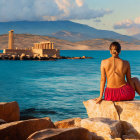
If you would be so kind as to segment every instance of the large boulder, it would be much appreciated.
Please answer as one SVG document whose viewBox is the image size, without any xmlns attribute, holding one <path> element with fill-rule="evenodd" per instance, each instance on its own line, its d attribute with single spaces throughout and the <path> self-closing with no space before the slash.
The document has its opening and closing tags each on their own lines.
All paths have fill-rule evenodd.
<svg viewBox="0 0 140 140">
<path fill-rule="evenodd" d="M 45 117 L 47 118 L 36 119 L 32 119 L 24 121 L 18 121 L 5 124 L 1 125 L 0 126 L 0 140 L 25 140 L 28 136 L 37 131 L 48 128 L 53 128 L 55 127 L 53 123 L 51 122 L 50 118 Z"/>
<path fill-rule="evenodd" d="M 117 102 L 107 101 L 103 100 L 100 104 L 95 104 L 97 103 L 93 100 L 89 100 L 84 102 L 85 107 L 86 107 L 89 118 L 101 117 L 116 120 L 120 120 L 124 131 L 123 132 L 123 138 L 126 139 L 140 139 L 140 101 L 136 100 L 130 101 L 121 101 Z"/>
<path fill-rule="evenodd" d="M 73 128 L 57 129 L 47 129 L 36 132 L 33 134 L 29 136 L 27 140 L 101 140 L 99 136 L 98 138 L 98 136 L 93 134 L 94 133 L 91 133 L 86 129 L 78 127 L 77 128 L 75 127 Z"/>
<path fill-rule="evenodd" d="M 104 100 L 98 104 L 97 105 L 95 101 L 91 99 L 92 100 L 85 101 L 83 102 L 85 107 L 87 111 L 88 117 L 91 118 L 97 117 L 108 118 L 116 120 L 119 120 L 119 116 L 114 104 L 112 101 L 106 101 Z"/>
<path fill-rule="evenodd" d="M 18 121 L 20 118 L 20 114 L 19 107 L 17 102 L 0 102 L 0 119 L 3 119 L 4 121 L 9 122 Z"/>
<path fill-rule="evenodd" d="M 76 127 L 80 127 L 81 119 L 82 118 L 71 118 L 73 119 L 68 119 L 60 121 L 58 121 L 54 123 L 56 128 L 65 128 Z"/>
<path fill-rule="evenodd" d="M 128 135 L 128 138 L 131 138 L 135 136 L 135 138 L 139 138 L 140 140 L 140 101 L 136 100 L 132 100 L 134 101 L 127 101 L 121 102 L 123 101 L 119 102 L 114 102 L 116 108 L 119 116 L 122 123 L 122 125 L 124 129 L 125 137 L 124 135 L 125 139 Z"/>
<path fill-rule="evenodd" d="M 81 127 L 88 129 L 90 132 L 94 132 L 95 133 L 103 139 L 101 140 L 111 140 L 117 138 L 121 138 L 122 134 L 122 129 L 120 121 L 116 120 L 114 120 L 103 118 L 89 118 L 87 119 L 82 119 L 81 123 Z"/>
</svg>

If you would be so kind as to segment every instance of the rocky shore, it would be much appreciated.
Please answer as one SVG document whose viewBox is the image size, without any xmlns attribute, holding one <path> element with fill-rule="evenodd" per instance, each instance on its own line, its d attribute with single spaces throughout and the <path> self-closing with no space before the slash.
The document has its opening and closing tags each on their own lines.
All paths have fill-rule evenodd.
<svg viewBox="0 0 140 140">
<path fill-rule="evenodd" d="M 5 54 L 1 53 L 0 56 L 0 60 L 52 60 L 67 59 L 92 59 L 92 57 L 88 57 L 84 56 L 80 57 L 68 57 L 64 56 L 56 57 L 48 57 L 34 56 L 27 55 L 23 54 L 19 56 L 20 55 L 13 55 Z"/>
<path fill-rule="evenodd" d="M 106 101 L 103 100 L 100 104 L 96 104 L 94 100 L 89 100 L 84 102 L 83 102 L 86 108 L 87 112 L 89 118 L 83 118 L 85 119 L 77 118 L 73 118 L 55 122 L 52 122 L 49 117 L 43 118 L 37 118 L 25 120 L 20 120 L 20 110 L 17 102 L 1 102 L 0 105 L 0 140 L 140 140 L 140 100 L 118 102 Z"/>
</svg>

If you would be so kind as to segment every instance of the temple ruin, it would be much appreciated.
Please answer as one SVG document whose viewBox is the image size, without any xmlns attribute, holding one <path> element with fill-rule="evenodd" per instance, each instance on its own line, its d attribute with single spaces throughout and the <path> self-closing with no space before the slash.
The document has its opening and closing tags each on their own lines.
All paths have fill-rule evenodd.
<svg viewBox="0 0 140 140">
<path fill-rule="evenodd" d="M 8 49 L 4 49 L 3 52 L 5 54 L 15 55 L 20 56 L 24 54 L 25 55 L 29 55 L 34 57 L 38 56 L 39 57 L 53 57 L 55 58 L 60 57 L 60 51 L 58 49 L 54 49 L 54 43 L 50 41 L 41 42 L 37 43 L 36 44 L 35 42 L 33 47 L 28 49 L 26 48 L 23 49 L 17 48 L 14 47 L 14 30 L 10 30 L 12 31 L 9 31 Z"/>
</svg>

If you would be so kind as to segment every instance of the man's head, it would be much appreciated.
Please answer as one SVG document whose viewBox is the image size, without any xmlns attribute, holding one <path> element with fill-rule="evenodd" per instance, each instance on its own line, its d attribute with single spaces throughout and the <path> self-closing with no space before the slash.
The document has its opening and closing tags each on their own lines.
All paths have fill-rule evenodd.
<svg viewBox="0 0 140 140">
<path fill-rule="evenodd" d="M 113 55 L 111 56 L 115 56 L 114 57 L 119 55 L 119 54 L 121 51 L 121 45 L 117 42 L 112 42 L 110 45 L 109 49 L 111 54 Z"/>
</svg>

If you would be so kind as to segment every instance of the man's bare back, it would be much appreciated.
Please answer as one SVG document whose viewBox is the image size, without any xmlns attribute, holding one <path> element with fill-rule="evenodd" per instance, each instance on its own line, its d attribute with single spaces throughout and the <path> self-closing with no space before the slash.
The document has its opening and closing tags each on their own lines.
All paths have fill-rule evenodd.
<svg viewBox="0 0 140 140">
<path fill-rule="evenodd" d="M 106 59 L 102 61 L 102 66 L 105 71 L 105 75 L 107 79 L 107 87 L 112 88 L 117 88 L 121 87 L 126 84 L 125 77 L 125 76 L 127 73 L 128 67 L 129 69 L 129 65 L 128 61 L 125 61 L 119 58 L 109 57 L 111 58 Z M 104 76 L 103 74 L 102 76 Z"/>
<path fill-rule="evenodd" d="M 100 90 L 100 95 L 99 97 L 94 99 L 96 102 L 97 103 L 98 103 L 102 100 L 103 94 L 105 90 L 105 84 L 107 79 L 107 88 L 110 89 L 110 88 L 114 89 L 118 89 L 125 85 L 125 89 L 128 84 L 129 86 L 130 91 L 135 91 L 135 89 L 137 93 L 140 94 L 140 83 L 139 79 L 135 77 L 133 78 L 131 78 L 131 76 L 130 65 L 128 61 L 123 60 L 119 58 L 119 54 L 121 50 L 121 47 L 119 43 L 117 42 L 112 42 L 109 49 L 110 49 L 110 54 L 113 56 L 107 59 L 103 60 L 102 59 L 101 66 L 101 73 Z M 126 76 L 126 80 L 125 79 Z M 125 81 L 127 80 L 127 82 Z M 117 98 L 116 100 L 118 100 Z"/>
</svg>

